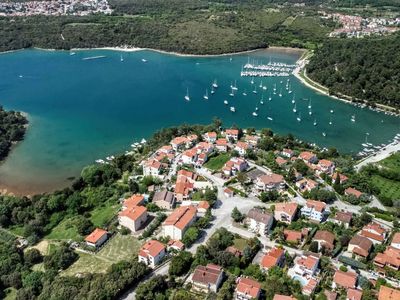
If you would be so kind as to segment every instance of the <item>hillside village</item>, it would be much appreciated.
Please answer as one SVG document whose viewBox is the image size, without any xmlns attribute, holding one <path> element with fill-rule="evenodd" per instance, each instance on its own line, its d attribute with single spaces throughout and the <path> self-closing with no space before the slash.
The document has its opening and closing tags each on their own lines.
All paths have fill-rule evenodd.
<svg viewBox="0 0 400 300">
<path fill-rule="evenodd" d="M 376 217 L 386 213 L 386 208 L 372 195 L 357 189 L 353 184 L 351 166 L 333 149 L 320 149 L 290 138 L 278 140 L 269 130 L 260 131 L 233 129 L 178 136 L 148 155 L 140 164 L 141 174 L 131 175 L 130 179 L 153 178 L 145 193 L 137 193 L 122 199 L 118 219 L 119 229 L 145 241 L 137 254 L 138 260 L 153 270 L 148 283 L 168 274 L 176 279 L 194 295 L 232 293 L 234 299 L 295 299 L 302 295 L 326 297 L 321 299 L 365 299 L 366 293 L 374 299 L 399 299 L 400 259 L 400 234 L 397 220 L 392 222 Z M 85 239 L 86 249 L 95 252 L 114 237 L 104 229 L 97 228 Z M 265 289 L 264 278 L 280 275 L 287 285 L 284 296 Z"/>
</svg>

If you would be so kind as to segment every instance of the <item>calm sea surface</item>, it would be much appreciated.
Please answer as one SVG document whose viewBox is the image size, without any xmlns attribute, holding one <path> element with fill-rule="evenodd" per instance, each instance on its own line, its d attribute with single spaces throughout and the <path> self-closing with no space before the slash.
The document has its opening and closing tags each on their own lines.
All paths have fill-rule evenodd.
<svg viewBox="0 0 400 300">
<path fill-rule="evenodd" d="M 25 50 L 0 55 L 0 104 L 9 109 L 21 110 L 29 114 L 30 125 L 25 140 L 14 149 L 8 158 L 0 167 L 0 187 L 6 187 L 10 190 L 30 193 L 51 190 L 68 184 L 68 177 L 76 176 L 84 166 L 108 155 L 125 152 L 132 142 L 148 137 L 159 128 L 185 123 L 210 123 L 213 117 L 221 117 L 226 127 L 235 124 L 243 127 L 270 128 L 279 133 L 292 133 L 302 139 L 324 146 L 334 146 L 345 152 L 358 152 L 368 131 L 369 141 L 376 144 L 386 143 L 399 131 L 400 119 L 365 109 L 355 107 L 316 93 L 303 85 L 294 76 L 289 77 L 293 93 L 289 95 L 285 88 L 286 78 L 263 78 L 263 84 L 269 88 L 264 92 L 264 105 L 260 104 L 262 93 L 259 87 L 260 79 L 254 79 L 259 94 L 253 94 L 250 78 L 240 78 L 241 66 L 247 62 L 249 56 L 253 59 L 276 62 L 295 63 L 298 55 L 267 51 L 224 57 L 180 57 L 149 51 L 123 53 L 123 63 L 120 52 L 103 50 L 79 51 L 73 56 L 64 51 Z M 210 85 L 215 78 L 220 86 L 214 95 L 210 95 Z M 234 97 L 229 97 L 230 85 L 236 80 L 238 91 Z M 277 86 L 277 93 L 268 101 L 274 82 Z M 188 88 L 191 99 L 190 103 L 183 100 Z M 293 112 L 292 96 L 296 99 L 297 114 Z M 99 59 L 81 60 L 93 56 L 107 56 Z M 312 115 L 308 113 L 309 101 L 303 99 L 311 99 Z M 203 96 L 208 87 L 209 101 L 204 100 Z M 232 113 L 228 108 L 233 105 L 237 113 Z M 258 106 L 258 117 L 251 116 Z M 350 122 L 353 114 L 357 122 Z M 224 105 L 223 100 L 229 101 L 229 105 Z M 281 87 L 283 96 L 278 96 Z M 300 115 L 301 123 L 296 120 Z M 247 96 L 241 95 L 246 90 Z"/>
</svg>

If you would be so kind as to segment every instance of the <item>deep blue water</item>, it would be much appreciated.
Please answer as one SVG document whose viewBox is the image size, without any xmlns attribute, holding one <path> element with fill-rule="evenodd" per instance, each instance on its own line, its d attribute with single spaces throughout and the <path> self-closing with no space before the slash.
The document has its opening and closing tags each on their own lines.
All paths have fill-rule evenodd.
<svg viewBox="0 0 400 300">
<path fill-rule="evenodd" d="M 270 128 L 279 133 L 292 133 L 302 139 L 324 146 L 334 146 L 345 152 L 359 151 L 366 132 L 370 132 L 369 141 L 378 144 L 388 142 L 399 130 L 399 119 L 365 109 L 355 107 L 316 93 L 303 85 L 294 76 L 290 77 L 293 92 L 297 101 L 297 111 L 301 112 L 302 122 L 297 122 L 291 101 L 293 94 L 289 95 L 278 78 L 262 79 L 269 89 L 264 94 L 264 105 L 260 105 L 261 91 L 257 95 L 253 94 L 250 79 L 240 77 L 241 66 L 247 62 L 249 55 L 260 60 L 293 63 L 297 60 L 297 55 L 266 51 L 233 56 L 215 57 L 181 57 L 149 51 L 123 53 L 124 61 L 120 61 L 120 52 L 103 50 L 79 51 L 73 56 L 64 51 L 25 50 L 0 55 L 0 102 L 5 108 L 24 111 L 29 114 L 30 126 L 25 140 L 14 149 L 7 160 L 0 167 L 0 186 L 27 192 L 37 192 L 67 185 L 67 177 L 78 175 L 83 166 L 111 154 L 124 152 L 132 142 L 149 136 L 159 128 L 184 123 L 210 123 L 215 116 L 221 118 L 226 126 L 236 124 L 243 127 Z M 202 96 L 215 78 L 220 86 L 215 95 L 210 95 L 208 102 Z M 268 98 L 274 82 L 279 88 L 283 86 L 283 97 L 274 96 L 269 103 Z M 239 90 L 235 97 L 229 97 L 230 85 L 236 79 Z M 311 98 L 313 115 L 308 116 L 307 101 L 300 98 Z M 93 60 L 83 60 L 81 58 L 105 54 L 105 58 Z M 190 103 L 183 100 L 188 87 L 191 98 Z M 251 115 L 257 105 L 259 109 L 258 118 Z M 229 111 L 230 105 L 236 106 L 236 114 Z M 356 115 L 356 123 L 349 121 L 352 115 Z M 318 121 L 318 126 L 313 126 L 314 117 Z M 255 79 L 256 86 L 260 84 L 260 79 Z M 229 105 L 222 104 L 225 99 L 229 101 Z M 248 96 L 241 95 L 246 89 Z M 272 117 L 273 121 L 268 121 L 267 116 Z"/>
</svg>

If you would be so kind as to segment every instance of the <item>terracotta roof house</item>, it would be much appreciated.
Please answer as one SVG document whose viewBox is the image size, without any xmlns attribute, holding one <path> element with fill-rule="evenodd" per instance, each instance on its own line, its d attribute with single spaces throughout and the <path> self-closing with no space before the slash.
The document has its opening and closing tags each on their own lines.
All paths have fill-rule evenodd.
<svg viewBox="0 0 400 300">
<path fill-rule="evenodd" d="M 277 221 L 287 223 L 291 223 L 296 215 L 298 208 L 298 204 L 294 202 L 284 202 L 282 203 L 277 203 L 275 204 L 274 217 Z"/>
<path fill-rule="evenodd" d="M 318 242 L 319 250 L 323 247 L 328 250 L 331 251 L 334 249 L 334 245 L 335 235 L 332 233 L 328 231 L 324 230 L 318 230 L 314 236 L 312 240 Z"/>
<path fill-rule="evenodd" d="M 108 238 L 108 232 L 102 229 L 98 228 L 97 228 L 85 238 L 85 241 L 88 246 L 95 247 L 97 248 L 102 246 Z"/>
<path fill-rule="evenodd" d="M 272 215 L 257 208 L 251 208 L 247 215 L 247 221 L 249 228 L 250 231 L 258 233 L 262 235 L 265 235 L 269 234 L 271 228 L 273 223 L 273 219 L 274 219 Z"/>
<path fill-rule="evenodd" d="M 303 160 L 304 162 L 312 164 L 316 163 L 318 161 L 317 157 L 314 153 L 307 151 L 305 151 L 300 153 L 299 158 Z"/>
<path fill-rule="evenodd" d="M 172 147 L 175 151 L 180 150 L 186 147 L 188 140 L 186 137 L 182 136 L 181 136 L 173 139 L 170 143 Z"/>
<path fill-rule="evenodd" d="M 304 179 L 301 179 L 295 183 L 296 187 L 298 187 L 301 192 L 310 191 L 315 188 L 319 186 L 319 183 L 311 179 L 307 178 L 302 178 Z"/>
<path fill-rule="evenodd" d="M 210 205 L 209 202 L 205 201 L 199 201 L 198 205 L 197 206 L 197 211 L 200 213 L 205 213 L 210 209 Z"/>
<path fill-rule="evenodd" d="M 391 268 L 395 270 L 399 270 L 400 268 L 400 249 L 394 248 L 390 246 L 382 253 L 378 253 L 374 259 L 374 264 L 379 267 L 383 268 L 386 266 Z"/>
<path fill-rule="evenodd" d="M 393 236 L 391 243 L 391 245 L 393 248 L 400 249 L 400 232 L 396 232 Z"/>
<path fill-rule="evenodd" d="M 293 243 L 301 243 L 303 240 L 308 234 L 308 232 L 304 231 L 305 232 L 286 229 L 284 231 L 284 236 L 286 241 Z"/>
<path fill-rule="evenodd" d="M 379 224 L 375 222 L 371 222 L 362 228 L 360 235 L 365 237 L 369 239 L 375 244 L 381 243 L 385 241 L 387 233 L 387 231 L 384 227 Z"/>
<path fill-rule="evenodd" d="M 153 197 L 152 202 L 162 209 L 166 209 L 169 210 L 173 208 L 175 203 L 175 198 L 174 193 L 171 192 L 166 190 L 161 190 L 163 191 L 156 192 Z"/>
<path fill-rule="evenodd" d="M 143 175 L 146 176 L 151 176 L 158 177 L 160 174 L 162 167 L 162 165 L 158 160 L 151 158 L 143 163 Z"/>
<path fill-rule="evenodd" d="M 135 194 L 130 197 L 124 200 L 123 203 L 123 209 L 132 208 L 136 206 L 143 205 L 145 201 L 145 199 L 143 195 L 139 194 Z"/>
<path fill-rule="evenodd" d="M 276 163 L 281 167 L 288 163 L 288 162 L 287 160 L 282 158 L 283 157 L 277 157 L 275 160 Z"/>
<path fill-rule="evenodd" d="M 338 211 L 335 216 L 331 219 L 332 222 L 340 225 L 344 225 L 347 229 L 350 226 L 353 215 L 351 212 L 344 212 Z"/>
<path fill-rule="evenodd" d="M 192 183 L 194 183 L 195 182 L 197 178 L 197 174 L 193 172 L 183 169 L 182 169 L 177 172 L 177 181 L 186 179 L 187 180 Z"/>
<path fill-rule="evenodd" d="M 200 265 L 196 267 L 192 276 L 191 280 L 193 284 L 194 289 L 202 291 L 207 292 L 211 291 L 216 293 L 218 290 L 223 280 L 224 272 L 221 267 L 213 264 L 209 264 L 205 266 Z"/>
<path fill-rule="evenodd" d="M 359 198 L 364 194 L 356 189 L 350 187 L 346 189 L 345 189 L 344 193 L 349 196 L 351 195 L 357 197 L 355 198 Z"/>
<path fill-rule="evenodd" d="M 367 238 L 362 236 L 356 235 L 354 236 L 353 236 L 348 245 L 348 251 L 358 256 L 360 256 L 364 258 L 367 258 L 372 248 L 373 243 Z"/>
<path fill-rule="evenodd" d="M 286 158 L 290 158 L 294 156 L 294 151 L 290 149 L 285 148 L 285 149 L 282 150 L 280 154 L 283 156 L 288 157 Z"/>
<path fill-rule="evenodd" d="M 400 290 L 398 290 L 382 285 L 381 286 L 379 291 L 378 300 L 396 300 L 400 299 Z"/>
<path fill-rule="evenodd" d="M 167 246 L 167 250 L 171 250 L 172 249 L 176 251 L 181 251 L 185 249 L 185 245 L 180 241 L 178 240 L 174 240 L 172 239 L 168 241 Z"/>
<path fill-rule="evenodd" d="M 319 282 L 316 278 L 310 278 L 307 283 L 307 284 L 302 287 L 302 290 L 303 294 L 307 295 L 311 295 L 315 290 Z"/>
<path fill-rule="evenodd" d="M 178 173 L 177 181 L 176 182 L 174 190 L 174 195 L 176 199 L 176 201 L 181 202 L 188 199 L 190 195 L 194 188 L 194 182 L 190 177 L 184 176 L 179 174 L 179 172 L 183 171 L 185 170 L 180 170 Z"/>
<path fill-rule="evenodd" d="M 193 206 L 181 206 L 174 210 L 167 218 L 164 222 L 162 226 L 163 230 L 163 234 L 165 237 L 168 236 L 172 239 L 181 240 L 183 236 L 186 231 L 195 220 L 197 213 L 197 209 Z"/>
<path fill-rule="evenodd" d="M 334 275 L 333 281 L 332 286 L 333 284 L 333 288 L 338 288 L 342 287 L 347 289 L 350 288 L 355 288 L 356 286 L 358 276 L 357 273 L 353 272 L 344 272 L 340 270 L 337 270 Z"/>
<path fill-rule="evenodd" d="M 131 232 L 135 232 L 139 230 L 144 225 L 147 220 L 148 217 L 147 208 L 142 206 L 136 206 L 134 207 L 128 208 L 120 212 L 118 216 L 119 224 L 124 227 L 128 228 Z"/>
<path fill-rule="evenodd" d="M 332 291 L 326 290 L 324 292 L 325 297 L 326 295 L 327 300 L 336 300 L 337 298 L 337 293 Z"/>
<path fill-rule="evenodd" d="M 284 189 L 286 185 L 285 182 L 284 178 L 282 175 L 271 173 L 273 174 L 263 175 L 257 178 L 256 183 L 256 188 L 260 191 L 264 191 L 279 190 Z"/>
<path fill-rule="evenodd" d="M 221 138 L 221 139 L 216 140 L 216 149 L 220 152 L 226 152 L 227 150 L 227 145 L 228 143 L 226 139 L 225 138 Z"/>
<path fill-rule="evenodd" d="M 163 146 L 157 150 L 157 153 L 160 153 L 169 154 L 174 152 L 172 146 L 168 145 L 165 145 Z"/>
<path fill-rule="evenodd" d="M 228 246 L 225 250 L 225 252 L 228 252 L 232 254 L 237 257 L 241 257 L 243 253 L 241 252 L 243 251 L 241 251 L 234 246 Z"/>
<path fill-rule="evenodd" d="M 362 298 L 362 291 L 355 289 L 350 288 L 350 289 L 347 290 L 347 293 L 346 300 L 361 300 Z"/>
<path fill-rule="evenodd" d="M 245 137 L 245 141 L 250 144 L 254 146 L 258 146 L 257 145 L 260 139 L 260 137 L 256 135 L 246 135 Z"/>
<path fill-rule="evenodd" d="M 235 146 L 234 149 L 234 150 L 238 152 L 240 156 L 242 156 L 246 155 L 247 150 L 251 149 L 252 147 L 252 145 L 246 142 L 238 141 Z"/>
<path fill-rule="evenodd" d="M 307 200 L 306 205 L 302 207 L 301 212 L 302 215 L 305 216 L 312 221 L 320 223 L 321 222 L 325 219 L 327 213 L 326 208 L 326 203 L 320 201 L 312 200 Z"/>
<path fill-rule="evenodd" d="M 241 172 L 246 170 L 250 167 L 249 166 L 246 160 L 242 158 L 237 157 L 233 157 L 228 161 L 227 161 L 222 169 L 223 172 L 225 176 L 229 177 L 233 175 L 235 175 L 239 172 Z"/>
<path fill-rule="evenodd" d="M 204 138 L 207 142 L 214 143 L 216 141 L 217 137 L 217 133 L 215 132 L 208 132 L 204 134 Z"/>
<path fill-rule="evenodd" d="M 321 172 L 328 174 L 333 174 L 333 173 L 335 169 L 335 165 L 332 161 L 324 159 L 320 159 L 318 163 L 318 170 Z"/>
<path fill-rule="evenodd" d="M 233 189 L 232 191 L 230 188 L 225 188 L 224 191 L 224 195 L 228 198 L 233 197 L 234 195 Z"/>
<path fill-rule="evenodd" d="M 151 268 L 153 268 L 159 264 L 165 256 L 166 254 L 166 247 L 160 242 L 156 240 L 150 240 L 143 245 L 139 251 L 138 256 L 139 263 L 140 262 L 142 262 Z"/>
<path fill-rule="evenodd" d="M 225 131 L 225 135 L 227 139 L 232 139 L 236 141 L 238 140 L 239 130 L 237 129 L 226 129 Z"/>
<path fill-rule="evenodd" d="M 265 270 L 267 270 L 275 266 L 282 267 L 284 263 L 285 259 L 285 253 L 284 249 L 275 247 L 276 248 L 273 248 L 268 252 L 264 255 L 261 261 L 261 267 Z"/>
<path fill-rule="evenodd" d="M 288 296 L 284 295 L 275 294 L 273 300 L 296 300 L 296 298 L 292 296 Z"/>
<path fill-rule="evenodd" d="M 319 262 L 319 258 L 317 255 L 311 254 L 309 255 L 304 255 L 295 259 L 295 263 L 294 270 L 295 273 L 301 276 L 308 275 L 314 275 L 318 268 Z"/>
<path fill-rule="evenodd" d="M 349 178 L 345 175 L 338 172 L 335 172 L 332 176 L 332 182 L 335 182 L 337 177 L 338 176 L 339 176 L 339 180 L 341 184 L 345 183 L 348 179 Z"/>
<path fill-rule="evenodd" d="M 235 298 L 233 299 L 240 300 L 246 300 L 259 299 L 261 292 L 261 284 L 255 280 L 250 278 L 242 276 L 238 278 L 235 293 Z"/>
</svg>

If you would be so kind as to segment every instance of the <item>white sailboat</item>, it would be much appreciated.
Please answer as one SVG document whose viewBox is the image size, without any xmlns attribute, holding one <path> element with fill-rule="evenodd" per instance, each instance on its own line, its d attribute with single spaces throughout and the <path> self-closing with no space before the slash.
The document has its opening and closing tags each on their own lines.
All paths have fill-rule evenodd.
<svg viewBox="0 0 400 300">
<path fill-rule="evenodd" d="M 351 120 L 351 122 L 355 122 L 356 121 L 355 116 L 356 115 L 352 115 Z"/>
<path fill-rule="evenodd" d="M 312 114 L 311 108 L 308 113 L 309 113 L 310 117 Z"/>
<path fill-rule="evenodd" d="M 243 96 L 247 96 L 247 94 L 246 89 L 242 94 Z"/>
<path fill-rule="evenodd" d="M 275 95 L 276 89 L 276 84 L 274 83 L 273 91 Z"/>
<path fill-rule="evenodd" d="M 282 97 L 282 88 L 281 88 L 279 93 L 279 97 Z"/>
<path fill-rule="evenodd" d="M 120 60 L 122 63 L 124 60 L 124 59 L 122 55 L 121 53 Z"/>
<path fill-rule="evenodd" d="M 147 60 L 143 58 L 140 60 L 145 63 L 147 62 Z"/>
<path fill-rule="evenodd" d="M 184 98 L 186 101 L 190 101 L 190 98 L 188 89 L 187 87 L 187 92 Z"/>
<path fill-rule="evenodd" d="M 308 108 L 311 109 L 312 107 L 311 102 L 311 98 L 309 101 Z"/>
<path fill-rule="evenodd" d="M 267 118 L 268 120 L 273 121 L 273 118 L 268 116 Z"/>
<path fill-rule="evenodd" d="M 331 108 L 330 113 L 334 113 L 333 108 L 332 110 Z"/>
<path fill-rule="evenodd" d="M 213 95 L 215 92 L 213 84 L 211 87 L 211 94 Z"/>
<path fill-rule="evenodd" d="M 215 79 L 212 84 L 212 87 L 216 89 L 218 88 L 217 80 Z"/>
<path fill-rule="evenodd" d="M 272 97 L 271 92 L 268 99 L 270 102 L 272 99 Z"/>
<path fill-rule="evenodd" d="M 238 90 L 236 83 L 236 79 L 235 82 L 235 83 L 233 87 L 232 86 L 232 90 L 236 90 L 234 91 Z"/>
<path fill-rule="evenodd" d="M 326 133 L 324 132 L 322 132 L 322 136 L 325 137 L 326 137 Z"/>
<path fill-rule="evenodd" d="M 263 106 L 264 103 L 263 99 L 264 101 L 263 96 L 262 94 L 262 97 L 260 101 L 260 105 L 261 103 Z"/>
<path fill-rule="evenodd" d="M 255 111 L 258 111 L 260 109 L 257 107 L 255 107 Z"/>
<path fill-rule="evenodd" d="M 228 105 L 228 101 L 226 100 L 224 100 L 224 104 L 227 105 Z"/>
<path fill-rule="evenodd" d="M 262 88 L 263 90 L 267 90 L 267 86 L 263 86 Z"/>
<path fill-rule="evenodd" d="M 255 117 L 257 117 L 259 115 L 255 112 L 254 112 L 251 114 Z"/>
<path fill-rule="evenodd" d="M 315 118 L 313 124 L 315 127 L 317 124 L 317 122 Z"/>
<path fill-rule="evenodd" d="M 257 87 L 255 85 L 254 88 L 253 93 L 256 94 L 257 94 Z"/>
<path fill-rule="evenodd" d="M 231 87 L 231 91 L 229 95 L 229 96 L 233 97 L 234 96 L 234 92 L 232 88 Z"/>
<path fill-rule="evenodd" d="M 297 118 L 297 121 L 300 122 L 301 122 L 301 112 L 300 112 Z"/>
<path fill-rule="evenodd" d="M 230 111 L 233 112 L 237 111 L 236 110 L 234 106 L 232 106 L 231 108 L 230 106 Z"/>
<path fill-rule="evenodd" d="M 259 86 L 259 88 L 262 88 L 263 86 L 262 80 L 261 79 Z"/>
<path fill-rule="evenodd" d="M 330 118 L 329 125 L 332 125 L 333 124 L 332 119 L 333 118 Z"/>
<path fill-rule="evenodd" d="M 206 92 L 204 96 L 202 97 L 206 100 L 210 99 L 209 98 L 208 93 L 208 89 L 206 89 Z"/>
<path fill-rule="evenodd" d="M 293 112 L 296 113 L 297 112 L 296 103 L 293 108 Z"/>
<path fill-rule="evenodd" d="M 293 95 L 292 102 L 291 100 L 292 104 L 294 104 L 296 103 L 295 99 L 295 95 Z"/>
<path fill-rule="evenodd" d="M 252 77 L 250 82 L 253 86 L 254 82 L 254 78 Z"/>
</svg>

